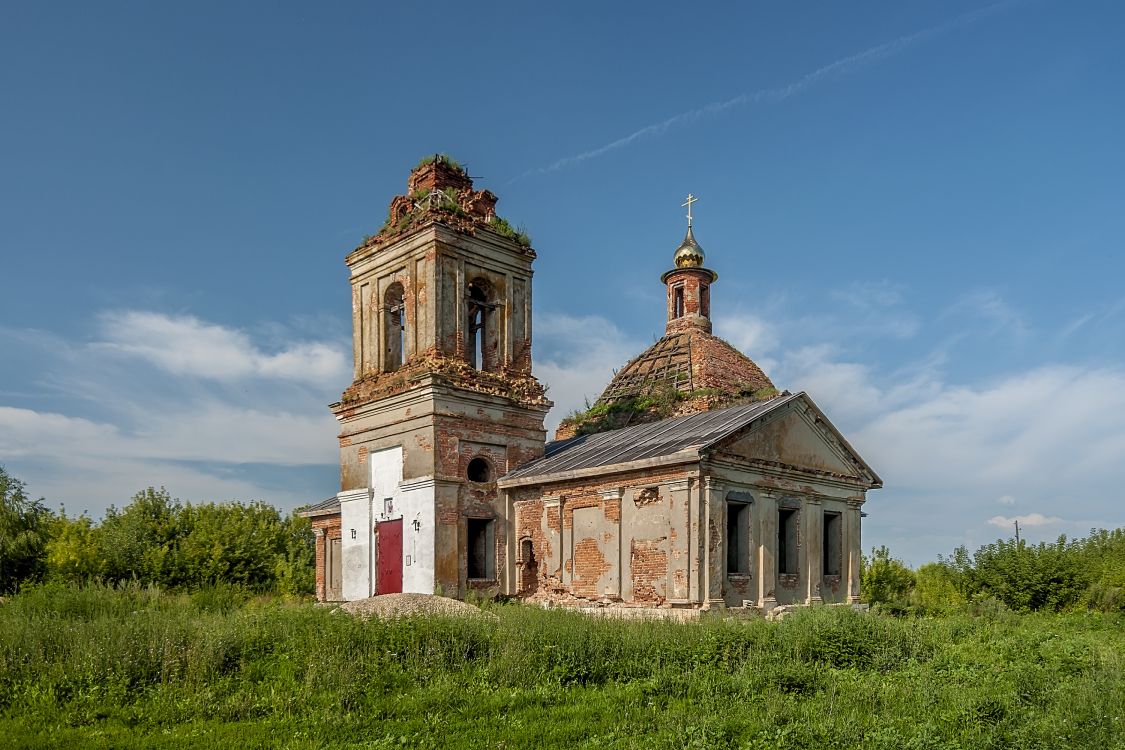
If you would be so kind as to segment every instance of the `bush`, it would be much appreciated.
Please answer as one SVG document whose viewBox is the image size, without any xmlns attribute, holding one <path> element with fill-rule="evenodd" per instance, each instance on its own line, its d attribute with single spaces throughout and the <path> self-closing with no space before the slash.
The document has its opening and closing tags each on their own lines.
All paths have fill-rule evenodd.
<svg viewBox="0 0 1125 750">
<path fill-rule="evenodd" d="M 312 594 L 315 586 L 314 552 L 315 542 L 309 521 L 293 513 L 284 518 L 276 508 L 264 503 L 180 503 L 164 489 L 149 488 L 137 494 L 124 509 L 110 508 L 101 524 L 94 524 L 86 515 L 71 519 L 63 512 L 51 519 L 44 558 L 49 579 L 79 584 L 100 581 L 114 583 L 134 581 L 143 584 L 183 590 L 213 589 L 224 586 L 260 592 L 271 591 L 297 597 Z"/>
<path fill-rule="evenodd" d="M 16 591 L 22 582 L 36 580 L 42 576 L 45 570 L 45 553 L 51 517 L 42 500 L 33 500 L 26 495 L 24 483 L 10 475 L 0 466 L 0 594 L 6 594 Z"/>
<path fill-rule="evenodd" d="M 874 549 L 870 558 L 863 558 L 861 575 L 861 593 L 866 601 L 873 604 L 904 604 L 915 583 L 914 573 L 900 560 L 891 557 L 889 549 L 885 546 Z"/>
</svg>

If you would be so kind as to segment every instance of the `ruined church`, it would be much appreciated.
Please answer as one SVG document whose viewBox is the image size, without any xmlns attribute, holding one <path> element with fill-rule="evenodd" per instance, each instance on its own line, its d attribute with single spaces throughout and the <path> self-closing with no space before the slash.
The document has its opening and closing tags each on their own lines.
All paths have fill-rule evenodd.
<svg viewBox="0 0 1125 750">
<path fill-rule="evenodd" d="M 346 256 L 352 292 L 354 379 L 331 409 L 339 422 L 341 489 L 334 497 L 304 510 L 316 533 L 317 598 L 349 601 L 392 592 L 503 596 L 562 605 L 674 609 L 755 608 L 767 611 L 784 604 L 855 603 L 859 598 L 861 511 L 868 491 L 883 483 L 806 393 L 779 392 L 755 362 L 712 333 L 710 292 L 717 279 L 693 233 L 689 195 L 687 232 L 660 279 L 667 292 L 665 335 L 618 370 L 592 408 L 565 419 L 549 442 L 543 424 L 551 404 L 532 370 L 532 266 L 537 254 L 526 237 L 495 214 L 497 198 L 445 156 L 434 156 L 411 171 L 406 193 L 392 199 L 385 225 Z"/>
</svg>

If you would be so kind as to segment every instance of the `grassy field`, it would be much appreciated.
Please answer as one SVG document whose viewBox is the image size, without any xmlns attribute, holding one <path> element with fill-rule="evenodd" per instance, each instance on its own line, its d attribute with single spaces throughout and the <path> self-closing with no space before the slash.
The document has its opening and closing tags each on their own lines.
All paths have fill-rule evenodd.
<svg viewBox="0 0 1125 750">
<path fill-rule="evenodd" d="M 0 606 L 0 744 L 7 748 L 326 747 L 852 748 L 1125 748 L 1125 621 L 1119 615 L 967 615 L 937 619 L 899 619 L 823 608 L 777 622 L 713 620 L 698 624 L 608 621 L 511 605 L 494 606 L 498 620 L 411 620 L 365 623 L 309 605 L 249 600 L 221 590 L 187 596 L 149 591 L 57 588 L 29 589 Z"/>
</svg>

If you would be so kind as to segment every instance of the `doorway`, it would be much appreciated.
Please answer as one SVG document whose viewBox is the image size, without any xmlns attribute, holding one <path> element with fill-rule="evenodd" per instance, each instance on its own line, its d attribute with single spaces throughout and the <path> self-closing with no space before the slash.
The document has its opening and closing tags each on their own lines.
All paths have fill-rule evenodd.
<svg viewBox="0 0 1125 750">
<path fill-rule="evenodd" d="M 403 559 L 402 519 L 377 523 L 377 549 L 376 594 L 380 595 L 385 594 L 402 592 Z"/>
</svg>

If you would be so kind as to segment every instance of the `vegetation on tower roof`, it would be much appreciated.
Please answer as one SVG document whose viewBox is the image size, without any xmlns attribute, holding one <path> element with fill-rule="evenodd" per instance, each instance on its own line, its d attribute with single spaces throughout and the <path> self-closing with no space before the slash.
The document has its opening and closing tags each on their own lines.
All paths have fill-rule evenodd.
<svg viewBox="0 0 1125 750">
<path fill-rule="evenodd" d="M 489 227 L 498 233 L 513 240 L 522 247 L 531 247 L 531 238 L 524 228 L 521 226 L 517 228 L 512 226 L 506 219 L 493 215 L 489 222 Z"/>
<path fill-rule="evenodd" d="M 463 173 L 466 171 L 464 166 L 446 154 L 442 153 L 436 153 L 422 158 L 414 168 L 417 169 L 435 163 L 439 163 Z"/>
</svg>

